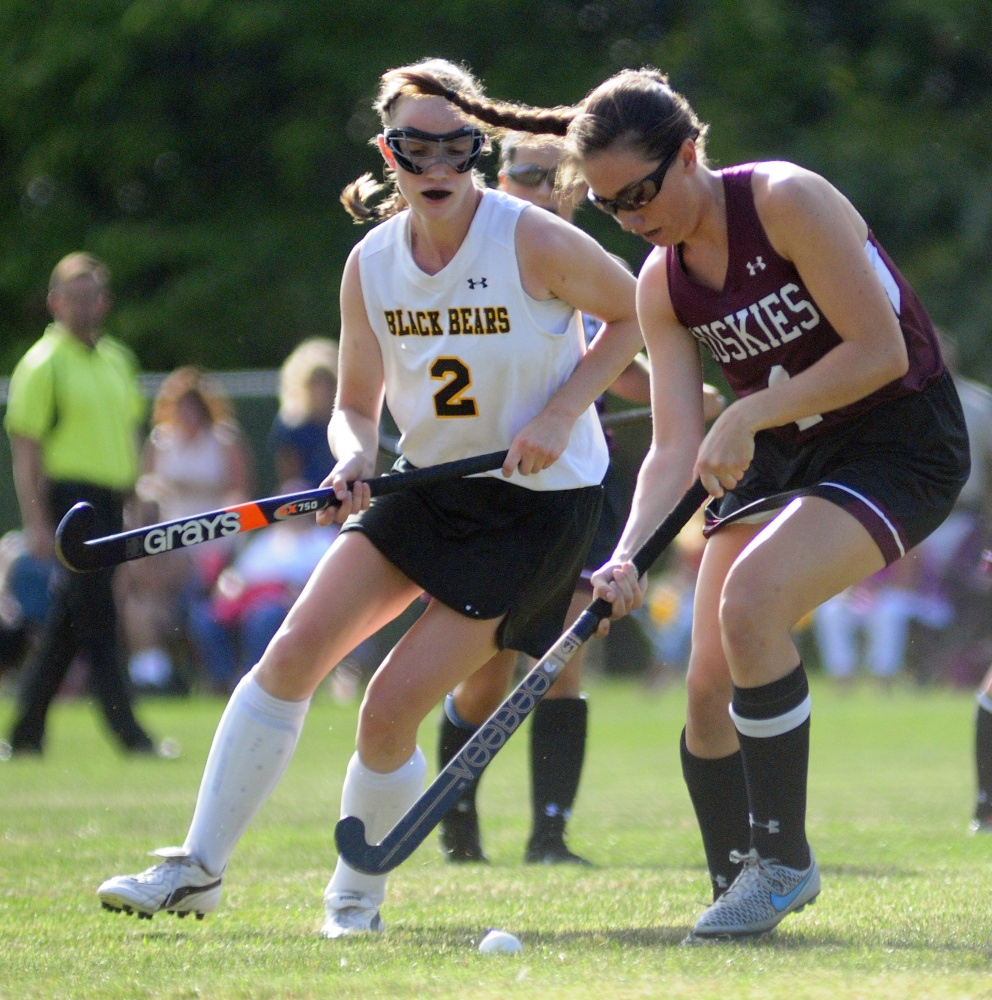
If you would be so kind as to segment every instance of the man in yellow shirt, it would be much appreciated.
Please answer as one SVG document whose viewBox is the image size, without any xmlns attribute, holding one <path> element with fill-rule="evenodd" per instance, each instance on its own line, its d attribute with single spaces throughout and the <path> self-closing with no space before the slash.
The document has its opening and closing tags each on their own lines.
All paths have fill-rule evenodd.
<svg viewBox="0 0 992 1000">
<path fill-rule="evenodd" d="M 138 388 L 134 358 L 124 346 L 101 334 L 101 325 L 111 304 L 108 270 L 89 254 L 73 253 L 61 260 L 52 273 L 47 302 L 54 321 L 18 363 L 11 379 L 5 424 L 11 443 L 15 484 L 29 552 L 39 559 L 53 559 L 55 526 L 70 507 L 82 499 L 94 505 L 99 535 L 121 532 L 123 503 L 137 476 L 137 434 L 145 407 Z M 14 754 L 42 753 L 47 711 L 77 652 L 87 654 L 91 685 L 107 720 L 125 752 L 154 753 L 154 743 L 135 718 L 118 638 L 111 570 L 78 575 L 59 568 L 52 590 L 50 607 L 38 645 L 24 665 L 17 718 L 9 739 Z"/>
</svg>

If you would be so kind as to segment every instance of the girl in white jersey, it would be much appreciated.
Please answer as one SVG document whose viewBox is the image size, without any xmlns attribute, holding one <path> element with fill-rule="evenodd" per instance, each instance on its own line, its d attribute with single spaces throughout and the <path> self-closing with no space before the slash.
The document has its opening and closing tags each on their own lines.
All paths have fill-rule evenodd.
<svg viewBox="0 0 992 1000">
<path fill-rule="evenodd" d="M 706 548 L 697 580 L 682 759 L 717 897 L 692 928 L 694 938 L 739 937 L 766 932 L 817 897 L 821 881 L 805 829 L 810 710 L 808 683 L 790 632 L 798 621 L 821 602 L 893 561 L 935 529 L 949 513 L 968 473 L 968 444 L 961 407 L 924 308 L 853 205 L 823 178 L 791 163 L 769 162 L 712 170 L 705 162 L 706 127 L 662 73 L 626 70 L 597 87 L 575 108 L 543 110 L 476 100 L 421 76 L 420 92 L 444 95 L 479 120 L 503 128 L 564 135 L 569 167 L 589 186 L 589 199 L 654 246 L 638 277 L 638 312 L 651 364 L 653 442 L 640 471 L 630 519 L 611 559 L 592 576 L 597 594 L 614 605 L 614 617 L 640 605 L 642 592 L 631 558 L 696 475 L 710 493 Z M 705 433 L 700 385 L 700 342 L 710 349 L 738 397 Z"/>
<path fill-rule="evenodd" d="M 341 199 L 360 220 L 386 218 L 350 255 L 342 279 L 339 387 L 328 439 L 337 463 L 327 479 L 342 505 L 318 519 L 348 521 L 259 662 L 235 690 L 216 733 L 185 845 L 159 851 L 162 861 L 139 875 L 111 877 L 97 890 L 104 907 L 149 916 L 161 910 L 201 914 L 217 907 L 229 855 L 286 768 L 300 733 L 310 697 L 330 670 L 355 646 L 403 611 L 423 590 L 433 596 L 428 608 L 382 664 L 366 690 L 342 798 L 342 813 L 361 817 L 373 842 L 381 839 L 421 793 L 427 764 L 415 741 L 419 723 L 444 694 L 505 646 L 540 656 L 558 635 L 598 516 L 607 452 L 592 403 L 629 363 L 641 345 L 631 277 L 590 238 L 561 220 L 497 192 L 484 190 L 471 171 L 487 138 L 445 99 L 414 94 L 402 69 L 385 73 L 376 105 L 385 129 L 377 141 L 395 190 L 374 212 L 367 203 L 380 189 L 366 174 Z M 366 480 L 374 471 L 383 398 L 400 428 L 401 465 L 424 466 L 508 448 L 502 472 L 371 500 Z M 363 875 L 339 861 L 325 893 L 324 937 L 380 930 L 386 877 Z M 431 59 L 422 65 L 457 87 L 480 93 L 471 75 L 449 63 Z M 586 352 L 577 310 L 600 318 L 605 328 Z"/>
</svg>

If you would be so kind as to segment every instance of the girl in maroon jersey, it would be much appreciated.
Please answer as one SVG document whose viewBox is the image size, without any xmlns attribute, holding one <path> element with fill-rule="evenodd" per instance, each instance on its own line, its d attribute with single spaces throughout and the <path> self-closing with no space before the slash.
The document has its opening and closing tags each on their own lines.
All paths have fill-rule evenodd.
<svg viewBox="0 0 992 1000">
<path fill-rule="evenodd" d="M 660 72 L 625 70 L 597 87 L 575 108 L 544 110 L 466 99 L 421 76 L 415 83 L 426 93 L 442 93 L 473 116 L 499 127 L 564 135 L 567 160 L 558 177 L 588 183 L 590 200 L 654 246 L 638 278 L 638 314 L 651 362 L 654 436 L 641 470 L 630 519 L 611 560 L 592 576 L 599 595 L 613 602 L 615 618 L 641 605 L 643 588 L 629 559 L 696 475 L 710 492 L 706 548 L 696 589 L 692 654 L 688 674 L 688 716 L 681 747 L 683 769 L 701 829 L 716 900 L 693 927 L 694 938 L 735 937 L 765 932 L 816 897 L 821 879 L 805 833 L 810 704 L 807 680 L 790 632 L 798 621 L 821 602 L 892 562 L 930 533 L 947 516 L 968 472 L 968 447 L 960 405 L 923 306 L 848 199 L 821 176 L 788 162 L 767 162 L 714 170 L 705 161 L 706 127 Z M 738 398 L 703 432 L 700 343 L 712 352 Z"/>
</svg>

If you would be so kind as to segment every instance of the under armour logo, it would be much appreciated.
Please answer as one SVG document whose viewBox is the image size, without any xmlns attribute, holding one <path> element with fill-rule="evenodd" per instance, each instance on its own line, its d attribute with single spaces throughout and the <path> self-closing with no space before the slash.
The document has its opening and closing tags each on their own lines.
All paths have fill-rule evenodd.
<svg viewBox="0 0 992 1000">
<path fill-rule="evenodd" d="M 483 288 L 487 288 L 487 281 L 486 277 L 482 277 L 479 279 L 470 278 L 466 279 L 470 289 L 473 290 L 477 285 Z"/>
<path fill-rule="evenodd" d="M 749 823 L 751 827 L 760 827 L 765 829 L 768 834 L 778 834 L 780 831 L 780 826 L 779 821 L 775 819 L 771 819 L 766 823 L 759 822 L 754 819 L 753 814 L 749 814 Z"/>
<path fill-rule="evenodd" d="M 763 257 L 759 255 L 753 263 L 749 261 L 745 264 L 751 277 L 755 276 L 759 270 L 764 270 L 767 266 L 763 260 Z"/>
</svg>

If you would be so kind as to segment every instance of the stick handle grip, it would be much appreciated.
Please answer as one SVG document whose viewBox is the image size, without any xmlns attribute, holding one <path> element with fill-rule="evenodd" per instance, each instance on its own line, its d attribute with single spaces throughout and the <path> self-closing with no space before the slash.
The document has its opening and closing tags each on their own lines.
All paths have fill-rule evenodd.
<svg viewBox="0 0 992 1000">
<path fill-rule="evenodd" d="M 470 457 L 439 465 L 413 469 L 397 473 L 383 475 L 367 481 L 372 497 L 420 486 L 431 485 L 441 482 L 494 470 L 501 467 L 507 456 L 507 450 Z"/>
</svg>

